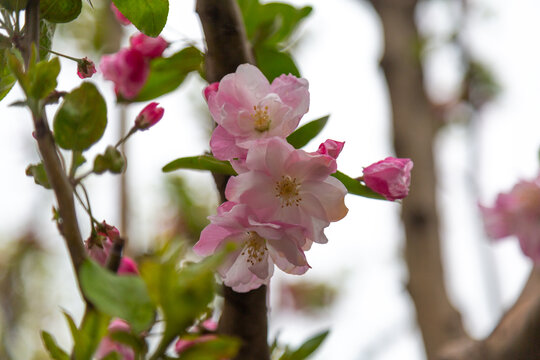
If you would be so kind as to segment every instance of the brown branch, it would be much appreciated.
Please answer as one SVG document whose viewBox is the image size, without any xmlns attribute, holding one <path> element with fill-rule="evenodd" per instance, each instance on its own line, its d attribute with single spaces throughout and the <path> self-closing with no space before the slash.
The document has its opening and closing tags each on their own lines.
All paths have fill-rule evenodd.
<svg viewBox="0 0 540 360">
<path fill-rule="evenodd" d="M 450 343 L 441 351 L 439 360 L 535 360 L 540 359 L 540 267 L 535 267 L 532 272 L 519 298 L 509 311 L 505 314 L 495 329 L 485 340 L 475 341 L 467 338 L 456 342 Z"/>
<path fill-rule="evenodd" d="M 385 36 L 385 53 L 380 63 L 386 75 L 391 100 L 393 116 L 394 144 L 397 156 L 411 158 L 414 162 L 413 176 L 409 196 L 403 201 L 402 214 L 406 237 L 405 256 L 409 273 L 408 289 L 415 305 L 418 323 L 421 330 L 428 359 L 433 359 L 441 347 L 450 340 L 465 336 L 460 314 L 450 305 L 444 285 L 444 276 L 441 261 L 439 231 L 436 196 L 436 178 L 432 147 L 437 127 L 436 118 L 432 112 L 432 107 L 424 92 L 422 71 L 419 52 L 419 38 L 414 20 L 414 16 L 417 0 L 370 0 L 381 18 Z"/>
<path fill-rule="evenodd" d="M 239 8 L 235 0 L 197 0 L 196 10 L 200 18 L 205 36 L 207 48 L 206 55 L 206 77 L 209 83 L 219 81 L 227 74 L 234 72 L 239 65 L 245 63 L 255 63 L 245 31 Z M 264 286 L 247 293 L 238 293 L 224 285 L 224 306 L 218 329 L 220 333 L 234 336 L 240 338 L 242 342 L 242 346 L 235 360 L 269 360 L 269 354 L 267 342 L 267 324 L 266 287 Z M 218 174 L 213 174 L 222 201 L 226 201 L 224 191 L 229 177 Z"/>
<path fill-rule="evenodd" d="M 49 128 L 43 109 L 38 109 L 39 114 L 33 113 L 33 119 L 38 146 L 49 182 L 56 196 L 58 205 L 58 212 L 60 216 L 59 225 L 60 231 L 66 242 L 73 265 L 77 273 L 86 255 L 77 220 L 74 201 L 73 190 L 59 157 L 53 136 Z M 37 44 L 36 49 L 39 49 L 39 0 L 30 0 L 25 13 L 26 24 L 25 22 L 26 31 L 24 44 L 25 46 L 23 53 L 25 58 L 25 63 L 28 64 L 30 56 L 32 44 Z M 37 52 L 36 57 L 40 56 Z"/>
</svg>

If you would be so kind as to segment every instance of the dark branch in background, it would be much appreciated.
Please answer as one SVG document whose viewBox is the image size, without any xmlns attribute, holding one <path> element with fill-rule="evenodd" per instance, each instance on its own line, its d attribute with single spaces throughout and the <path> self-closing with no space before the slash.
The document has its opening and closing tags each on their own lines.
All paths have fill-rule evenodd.
<svg viewBox="0 0 540 360">
<path fill-rule="evenodd" d="M 60 216 L 59 223 L 59 229 L 66 242 L 73 265 L 77 273 L 86 255 L 81 236 L 79 226 L 77 221 L 72 187 L 60 160 L 55 142 L 43 110 L 39 108 L 39 114 L 32 114 L 38 146 L 49 181 L 57 199 L 58 211 Z M 32 44 L 36 44 L 36 49 L 39 49 L 39 0 L 30 0 L 25 13 L 26 24 L 25 22 L 26 31 L 24 44 L 25 46 L 22 50 L 26 65 L 28 64 L 30 56 Z M 38 50 L 35 56 L 39 56 Z"/>
<path fill-rule="evenodd" d="M 205 36 L 207 48 L 206 55 L 206 78 L 209 83 L 219 81 L 227 74 L 234 72 L 239 65 L 245 63 L 255 63 L 247 39 L 240 11 L 235 0 L 197 0 L 196 10 L 200 18 Z M 247 293 L 237 293 L 224 285 L 224 306 L 218 329 L 220 333 L 234 336 L 240 338 L 242 342 L 242 346 L 235 360 L 269 360 L 269 354 L 267 342 L 267 322 L 266 287 L 264 286 Z M 221 197 L 221 201 L 226 201 L 224 191 L 229 177 L 214 173 L 214 178 Z"/>
<path fill-rule="evenodd" d="M 535 360 L 540 359 L 540 268 L 535 266 L 520 296 L 514 305 L 503 317 L 495 329 L 486 339 L 479 341 L 465 339 L 448 344 L 441 352 L 438 360 L 508 360 L 512 359 L 521 360 Z"/>
<path fill-rule="evenodd" d="M 403 200 L 402 215 L 406 235 L 405 256 L 409 273 L 408 289 L 416 308 L 417 319 L 423 338 L 428 359 L 434 359 L 438 351 L 448 341 L 466 336 L 463 327 L 460 315 L 450 304 L 444 285 L 445 281 L 441 260 L 439 232 L 436 197 L 436 178 L 432 147 L 437 128 L 437 119 L 425 94 L 423 86 L 423 77 L 419 52 L 419 36 L 416 29 L 415 18 L 415 10 L 418 0 L 370 0 L 381 19 L 385 35 L 385 53 L 381 62 L 388 83 L 393 115 L 394 145 L 397 156 L 410 158 L 415 162 L 409 197 Z"/>
</svg>

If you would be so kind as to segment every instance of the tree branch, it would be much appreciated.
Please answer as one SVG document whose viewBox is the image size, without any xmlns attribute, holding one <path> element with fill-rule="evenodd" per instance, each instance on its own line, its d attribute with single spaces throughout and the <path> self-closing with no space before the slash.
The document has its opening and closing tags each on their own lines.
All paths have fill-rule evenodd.
<svg viewBox="0 0 540 360">
<path fill-rule="evenodd" d="M 206 40 L 207 49 L 206 54 L 206 77 L 209 83 L 219 81 L 227 74 L 234 72 L 239 65 L 245 63 L 255 63 L 245 31 L 240 11 L 235 0 L 197 0 L 196 10 L 200 18 Z M 247 293 L 238 293 L 224 285 L 224 306 L 218 329 L 220 333 L 234 336 L 240 338 L 242 342 L 242 346 L 235 360 L 269 360 L 269 354 L 267 342 L 267 324 L 266 287 L 264 286 Z M 226 200 L 224 193 L 229 176 L 213 174 L 222 202 Z"/>
</svg>

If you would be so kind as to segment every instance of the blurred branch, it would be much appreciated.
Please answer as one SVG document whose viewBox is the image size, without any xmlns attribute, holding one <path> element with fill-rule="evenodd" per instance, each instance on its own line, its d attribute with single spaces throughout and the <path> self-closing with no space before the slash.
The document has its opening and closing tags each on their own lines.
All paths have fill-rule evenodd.
<svg viewBox="0 0 540 360">
<path fill-rule="evenodd" d="M 196 10 L 200 18 L 206 41 L 206 78 L 209 83 L 219 81 L 227 74 L 234 72 L 241 63 L 255 63 L 247 38 L 240 11 L 235 0 L 197 0 Z M 224 286 L 224 308 L 219 324 L 219 333 L 235 336 L 241 339 L 243 344 L 235 360 L 269 360 L 269 351 L 267 343 L 267 322 L 266 287 L 262 286 L 247 293 L 238 293 L 229 288 Z M 214 178 L 221 197 L 221 202 L 226 201 L 224 192 L 229 176 L 214 174 Z"/>
<path fill-rule="evenodd" d="M 450 340 L 465 336 L 460 314 L 450 305 L 444 285 L 445 281 L 441 260 L 439 232 L 439 220 L 437 214 L 436 189 L 436 178 L 432 147 L 437 128 L 436 117 L 424 91 L 422 69 L 419 56 L 415 48 L 419 38 L 415 22 L 415 10 L 418 0 L 370 0 L 381 19 L 385 35 L 385 54 L 380 62 L 387 79 L 393 115 L 394 144 L 397 157 L 411 158 L 414 162 L 413 176 L 409 196 L 403 201 L 402 214 L 406 237 L 405 256 L 409 273 L 408 289 L 415 305 L 418 323 L 421 330 L 428 359 L 433 359 L 441 347 Z"/>
</svg>

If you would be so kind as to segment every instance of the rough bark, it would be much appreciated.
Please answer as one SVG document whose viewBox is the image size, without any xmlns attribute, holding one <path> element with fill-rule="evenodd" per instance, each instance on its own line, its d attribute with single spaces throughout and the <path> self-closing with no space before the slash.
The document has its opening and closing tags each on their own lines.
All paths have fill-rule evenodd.
<svg viewBox="0 0 540 360">
<path fill-rule="evenodd" d="M 227 74 L 234 72 L 239 64 L 255 62 L 246 36 L 240 11 L 235 0 L 197 0 L 196 10 L 199 15 L 205 36 L 207 48 L 206 53 L 206 77 L 209 83 L 218 81 Z M 220 333 L 234 336 L 240 338 L 242 342 L 242 346 L 235 360 L 269 360 L 269 351 L 267 343 L 267 322 L 266 289 L 265 285 L 247 293 L 237 293 L 224 285 L 223 293 L 224 297 L 224 306 L 218 329 Z M 229 177 L 214 173 L 214 178 L 222 200 L 225 201 L 224 190 Z"/>
<path fill-rule="evenodd" d="M 385 36 L 385 52 L 381 62 L 388 84 L 393 115 L 393 130 L 395 151 L 398 157 L 412 158 L 414 166 L 409 197 L 403 200 L 402 217 L 406 235 L 405 256 L 409 273 L 408 289 L 415 306 L 418 323 L 422 334 L 428 359 L 434 359 L 439 349 L 450 340 L 465 336 L 459 313 L 450 305 L 444 285 L 444 276 L 441 262 L 439 229 L 436 196 L 436 178 L 432 148 L 437 126 L 436 117 L 424 92 L 422 70 L 418 53 L 419 40 L 416 28 L 414 14 L 417 0 L 370 0 L 381 18 Z"/>
</svg>

